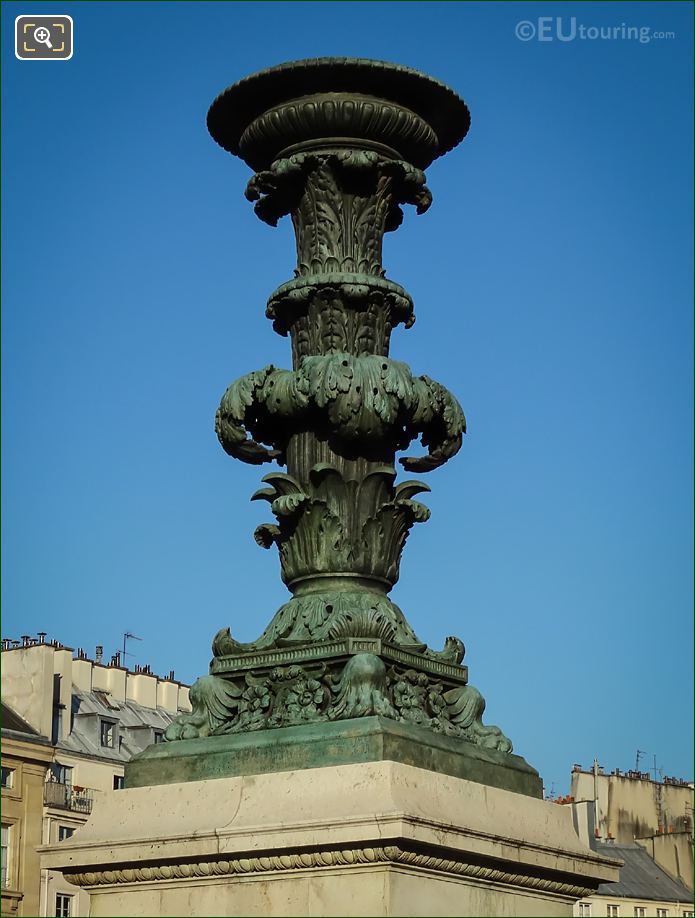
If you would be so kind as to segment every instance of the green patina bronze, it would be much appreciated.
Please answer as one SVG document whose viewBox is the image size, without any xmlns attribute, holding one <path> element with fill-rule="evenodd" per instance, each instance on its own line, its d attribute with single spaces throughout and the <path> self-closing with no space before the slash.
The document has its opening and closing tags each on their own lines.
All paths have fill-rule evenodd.
<svg viewBox="0 0 695 918">
<path fill-rule="evenodd" d="M 309 724 L 259 732 L 209 737 L 153 746 L 146 755 L 133 760 L 127 767 L 127 787 L 135 787 L 332 766 L 346 765 L 386 760 L 398 762 L 535 797 L 542 798 L 542 783 L 536 771 L 517 755 L 498 752 L 422 729 L 407 723 L 399 723 L 388 717 L 372 716 L 327 723 Z"/>
<path fill-rule="evenodd" d="M 155 775 L 159 760 L 249 747 L 240 740 L 206 745 L 203 738 L 323 724 L 335 732 L 337 722 L 365 718 L 402 722 L 422 737 L 440 735 L 447 755 L 458 745 L 463 756 L 477 746 L 511 760 L 512 743 L 495 727 L 482 725 L 484 699 L 467 681 L 463 642 L 450 636 L 441 651 L 432 651 L 420 640 L 388 594 L 398 579 L 401 554 L 412 525 L 427 521 L 430 511 L 416 497 L 430 488 L 418 479 L 397 482 L 396 454 L 419 438 L 425 453 L 398 460 L 408 472 L 428 472 L 448 461 L 461 447 L 466 421 L 458 401 L 444 386 L 389 356 L 391 330 L 400 323 L 410 328 L 414 320 L 412 299 L 401 286 L 385 278 L 381 252 L 384 233 L 400 226 L 403 203 L 425 212 L 432 201 L 422 169 L 462 141 L 471 123 L 466 104 L 449 87 L 414 70 L 377 61 L 331 58 L 288 63 L 251 76 L 226 89 L 211 106 L 207 123 L 213 139 L 256 171 L 245 191 L 259 218 L 273 225 L 284 215 L 292 217 L 297 249 L 295 276 L 270 296 L 266 312 L 277 332 L 291 339 L 292 369 L 269 366 L 249 373 L 228 386 L 216 415 L 216 432 L 227 454 L 252 465 L 275 461 L 287 470 L 270 472 L 252 499 L 267 501 L 274 519 L 257 527 L 254 539 L 264 548 L 278 547 L 283 580 L 291 595 L 256 642 L 240 643 L 226 627 L 214 637 L 211 671 L 191 688 L 192 714 L 180 716 L 165 732 L 170 745 L 130 773 Z M 274 746 L 264 734 L 263 748 Z"/>
</svg>

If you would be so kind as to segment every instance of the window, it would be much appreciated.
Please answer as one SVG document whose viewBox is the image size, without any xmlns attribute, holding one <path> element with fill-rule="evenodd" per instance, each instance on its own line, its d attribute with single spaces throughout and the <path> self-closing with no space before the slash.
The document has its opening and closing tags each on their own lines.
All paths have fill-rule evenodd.
<svg viewBox="0 0 695 918">
<path fill-rule="evenodd" d="M 114 748 L 115 742 L 115 723 L 101 719 L 100 726 L 101 747 Z"/>
<path fill-rule="evenodd" d="M 56 899 L 55 915 L 59 918 L 71 918 L 73 911 L 72 907 L 73 899 L 73 895 L 57 894 Z"/>
<path fill-rule="evenodd" d="M 607 914 L 608 918 L 619 918 L 619 905 L 613 905 L 609 904 L 607 907 Z"/>
<path fill-rule="evenodd" d="M 657 908 L 656 912 L 657 918 L 668 918 L 669 914 L 669 910 L 664 908 Z"/>
<path fill-rule="evenodd" d="M 119 790 L 124 788 L 124 776 L 120 775 L 113 775 L 113 790 Z"/>
<path fill-rule="evenodd" d="M 580 902 L 578 907 L 579 909 L 579 916 L 582 916 L 582 918 L 590 918 L 591 914 L 591 903 Z"/>
<path fill-rule="evenodd" d="M 67 785 L 72 785 L 72 767 L 60 764 L 61 763 L 53 763 L 50 767 L 51 781 Z"/>
<path fill-rule="evenodd" d="M 69 839 L 73 835 L 75 831 L 74 827 L 59 825 L 58 830 L 58 842 L 63 841 Z"/>
<path fill-rule="evenodd" d="M 644 907 L 634 906 L 634 914 L 635 918 L 646 918 L 646 908 Z"/>
<path fill-rule="evenodd" d="M 682 914 L 683 918 L 695 918 L 695 911 L 689 910 L 691 911 L 683 911 Z"/>
<path fill-rule="evenodd" d="M 10 848 L 11 836 L 11 825 L 3 823 L 1 827 L 1 884 L 3 889 L 7 888 L 11 885 L 10 880 L 10 858 L 11 852 Z"/>
<path fill-rule="evenodd" d="M 111 698 L 110 692 L 101 690 L 96 690 L 94 693 L 98 700 L 107 708 L 116 711 L 120 711 L 120 705 Z"/>
<path fill-rule="evenodd" d="M 1 785 L 3 789 L 12 789 L 14 782 L 14 769 L 2 767 L 1 771 L 2 775 Z"/>
<path fill-rule="evenodd" d="M 153 740 L 154 744 L 158 744 L 164 742 L 164 736 L 163 731 L 154 730 L 154 738 Z"/>
</svg>

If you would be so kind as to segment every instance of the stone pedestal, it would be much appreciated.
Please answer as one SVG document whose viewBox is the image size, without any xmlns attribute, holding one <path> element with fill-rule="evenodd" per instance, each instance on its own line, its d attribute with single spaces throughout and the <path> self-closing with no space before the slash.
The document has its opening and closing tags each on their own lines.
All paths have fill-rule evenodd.
<svg viewBox="0 0 695 918">
<path fill-rule="evenodd" d="M 599 883 L 618 880 L 617 862 L 602 859 L 580 842 L 574 830 L 569 809 L 533 797 L 393 761 L 380 761 L 132 788 L 108 794 L 95 809 L 90 821 L 67 842 L 44 850 L 43 866 L 61 869 L 71 882 L 91 892 L 91 916 L 369 916 L 571 916 L 573 902 L 595 890 Z"/>
</svg>

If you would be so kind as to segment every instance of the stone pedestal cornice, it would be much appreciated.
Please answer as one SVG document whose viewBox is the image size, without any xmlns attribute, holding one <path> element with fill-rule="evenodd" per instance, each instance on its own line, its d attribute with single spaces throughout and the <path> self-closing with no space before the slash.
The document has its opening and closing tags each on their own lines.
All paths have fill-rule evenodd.
<svg viewBox="0 0 695 918">
<path fill-rule="evenodd" d="M 574 901 L 617 877 L 618 862 L 601 857 L 580 843 L 567 807 L 394 761 L 373 762 L 132 788 L 106 795 L 79 834 L 45 852 L 43 867 L 60 868 L 69 881 L 90 891 L 92 915 L 173 914 L 207 915 L 497 915 L 571 916 Z"/>
</svg>

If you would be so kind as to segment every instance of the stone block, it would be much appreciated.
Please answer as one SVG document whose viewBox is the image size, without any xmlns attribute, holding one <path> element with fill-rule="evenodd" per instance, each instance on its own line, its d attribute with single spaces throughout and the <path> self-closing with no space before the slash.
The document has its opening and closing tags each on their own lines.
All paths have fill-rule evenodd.
<svg viewBox="0 0 695 918">
<path fill-rule="evenodd" d="M 394 761 L 375 761 L 291 771 L 136 787 L 104 795 L 86 826 L 61 845 L 44 849 L 43 866 L 62 870 L 70 881 L 90 892 L 92 916 L 299 916 L 481 916 L 570 916 L 573 903 L 603 883 L 617 880 L 618 862 L 606 860 L 582 844 L 573 829 L 570 810 L 540 799 Z"/>
</svg>

